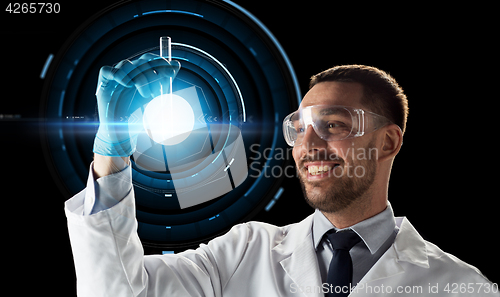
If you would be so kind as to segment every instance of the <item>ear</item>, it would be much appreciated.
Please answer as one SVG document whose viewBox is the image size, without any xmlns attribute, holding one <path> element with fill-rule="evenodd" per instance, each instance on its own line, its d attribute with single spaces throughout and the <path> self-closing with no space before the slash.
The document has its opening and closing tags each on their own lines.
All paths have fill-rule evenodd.
<svg viewBox="0 0 500 297">
<path fill-rule="evenodd" d="M 402 145 L 403 137 L 401 129 L 396 124 L 392 124 L 383 128 L 383 131 L 380 131 L 383 133 L 382 148 L 380 152 L 378 157 L 379 161 L 385 161 L 394 158 L 398 153 Z"/>
</svg>

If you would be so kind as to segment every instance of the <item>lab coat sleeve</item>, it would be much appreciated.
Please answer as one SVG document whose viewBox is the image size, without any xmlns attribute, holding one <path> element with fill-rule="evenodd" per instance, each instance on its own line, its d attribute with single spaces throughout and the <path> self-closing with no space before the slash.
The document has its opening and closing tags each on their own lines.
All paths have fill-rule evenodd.
<svg viewBox="0 0 500 297">
<path fill-rule="evenodd" d="M 116 199 L 117 203 L 109 208 L 105 207 L 100 211 L 92 210 L 89 215 L 84 215 L 85 202 L 87 198 L 99 193 L 95 189 L 95 185 L 89 184 L 87 188 L 66 202 L 65 208 L 77 279 L 77 291 L 79 297 L 118 296 L 148 296 L 152 297 L 169 296 L 221 296 L 223 288 L 236 268 L 245 250 L 248 234 L 248 229 L 245 224 L 236 226 L 227 234 L 212 241 L 207 245 L 202 245 L 196 250 L 191 250 L 175 255 L 144 256 L 143 248 L 137 233 L 137 222 L 135 216 L 134 192 L 131 185 L 125 197 Z M 94 197 L 96 202 L 100 197 Z"/>
<path fill-rule="evenodd" d="M 130 190 L 125 197 L 117 197 L 118 203 L 95 213 L 96 210 L 92 209 L 96 201 L 100 201 L 98 196 L 103 191 L 99 191 L 94 183 L 91 170 L 86 188 L 65 203 L 65 211 L 68 221 L 68 227 L 77 277 L 77 288 L 78 296 L 138 296 L 144 289 L 144 285 L 147 275 L 143 267 L 143 250 L 137 234 L 137 223 L 135 219 L 135 210 L 133 190 L 130 184 Z"/>
</svg>

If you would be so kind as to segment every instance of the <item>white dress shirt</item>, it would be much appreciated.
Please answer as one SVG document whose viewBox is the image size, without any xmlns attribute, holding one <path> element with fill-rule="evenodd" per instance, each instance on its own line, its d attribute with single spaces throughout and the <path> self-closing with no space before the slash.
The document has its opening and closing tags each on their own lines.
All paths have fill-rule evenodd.
<svg viewBox="0 0 500 297">
<path fill-rule="evenodd" d="M 109 175 L 101 177 L 96 180 L 95 177 L 93 167 L 93 163 L 92 161 L 89 171 L 89 176 L 87 182 L 87 191 L 85 197 L 83 215 L 91 215 L 103 210 L 111 208 L 132 193 L 132 174 L 131 167 L 127 166 L 119 172 Z"/>
</svg>

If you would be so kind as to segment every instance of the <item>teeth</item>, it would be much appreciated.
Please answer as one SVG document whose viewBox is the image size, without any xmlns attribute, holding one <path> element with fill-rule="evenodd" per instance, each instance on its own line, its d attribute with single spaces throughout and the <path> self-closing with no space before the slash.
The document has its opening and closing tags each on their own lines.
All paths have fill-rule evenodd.
<svg viewBox="0 0 500 297">
<path fill-rule="evenodd" d="M 311 175 L 318 175 L 328 171 L 332 168 L 331 166 L 327 165 L 322 166 L 310 165 L 309 167 L 308 165 L 308 170 Z"/>
</svg>

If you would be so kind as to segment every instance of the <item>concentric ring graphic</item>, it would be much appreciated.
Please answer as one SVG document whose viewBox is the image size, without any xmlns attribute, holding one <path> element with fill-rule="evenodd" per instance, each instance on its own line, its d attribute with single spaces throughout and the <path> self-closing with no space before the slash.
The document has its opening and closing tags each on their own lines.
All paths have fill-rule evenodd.
<svg viewBox="0 0 500 297">
<path fill-rule="evenodd" d="M 141 1 L 122 1 L 102 11 L 83 24 L 68 40 L 58 54 L 48 60 L 44 72 L 44 89 L 42 97 L 43 143 L 48 163 L 63 192 L 68 198 L 82 190 L 85 186 L 93 156 L 92 150 L 93 142 L 99 123 L 97 115 L 95 93 L 99 69 L 105 65 L 113 65 L 124 59 L 132 59 L 146 53 L 159 54 L 158 40 L 160 36 L 170 36 L 172 40 L 172 59 L 178 60 L 182 66 L 173 83 L 173 94 L 184 99 L 192 109 L 194 121 L 193 131 L 178 143 L 157 143 L 147 132 L 139 136 L 137 152 L 132 156 L 133 181 L 137 208 L 138 232 L 144 245 L 172 249 L 193 245 L 211 238 L 225 231 L 236 223 L 247 220 L 265 207 L 279 191 L 281 179 L 268 177 L 267 169 L 287 166 L 288 160 L 272 157 L 278 149 L 287 149 L 281 127 L 283 118 L 298 107 L 301 95 L 293 69 L 285 53 L 278 42 L 264 25 L 241 7 L 229 1 L 176 0 L 170 1 L 145 0 Z M 260 170 L 260 176 L 238 175 L 236 168 L 250 164 L 250 159 L 254 170 Z M 218 180 L 225 180 L 224 186 L 215 187 L 224 194 L 211 193 L 206 185 Z M 187 192 L 191 193 L 189 200 L 183 196 Z M 255 157 L 264 155 L 268 156 L 260 160 Z"/>
</svg>

